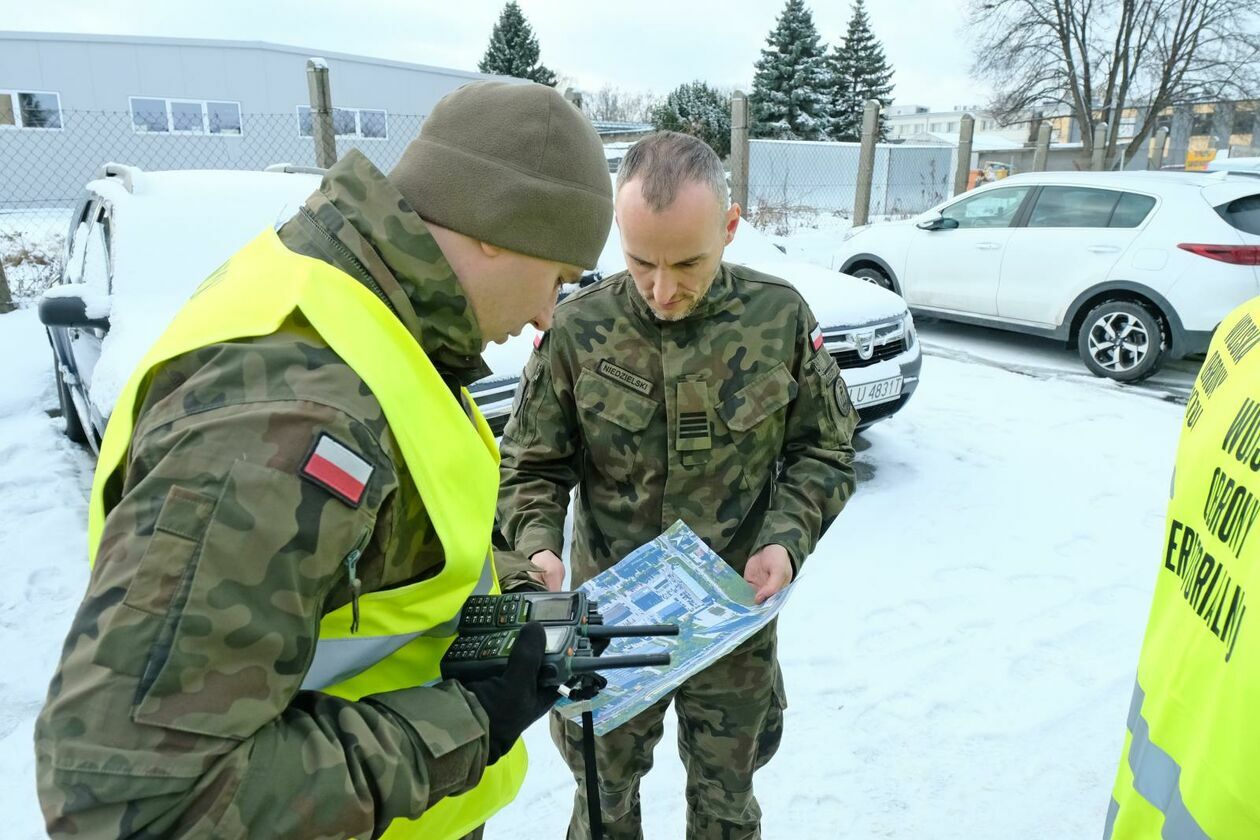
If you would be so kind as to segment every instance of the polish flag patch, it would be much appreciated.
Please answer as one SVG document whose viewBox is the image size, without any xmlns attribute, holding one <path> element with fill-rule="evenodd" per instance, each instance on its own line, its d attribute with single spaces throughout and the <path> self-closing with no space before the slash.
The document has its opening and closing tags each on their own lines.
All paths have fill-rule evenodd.
<svg viewBox="0 0 1260 840">
<path fill-rule="evenodd" d="M 320 435 L 299 471 L 302 477 L 324 488 L 340 499 L 353 507 L 358 507 L 374 469 L 370 463 L 326 433 Z"/>
<path fill-rule="evenodd" d="M 539 350 L 544 342 L 546 336 L 546 332 L 538 332 L 533 339 L 533 346 L 535 350 Z"/>
<path fill-rule="evenodd" d="M 810 335 L 810 340 L 814 351 L 817 351 L 824 345 L 823 334 L 820 326 L 816 326 Z"/>
</svg>

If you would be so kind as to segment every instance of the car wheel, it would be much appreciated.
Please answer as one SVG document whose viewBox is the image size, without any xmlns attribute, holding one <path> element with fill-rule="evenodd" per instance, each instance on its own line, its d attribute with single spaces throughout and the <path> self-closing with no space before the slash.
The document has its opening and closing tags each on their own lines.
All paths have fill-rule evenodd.
<svg viewBox="0 0 1260 840">
<path fill-rule="evenodd" d="M 852 272 L 851 276 L 865 281 L 881 287 L 890 291 L 895 291 L 891 278 L 881 270 L 876 267 L 865 266 Z"/>
<path fill-rule="evenodd" d="M 61 414 L 64 421 L 64 432 L 67 438 L 76 444 L 87 444 L 87 437 L 73 400 L 69 387 L 65 382 L 59 361 L 54 353 L 54 375 Z"/>
<path fill-rule="evenodd" d="M 1088 369 L 1097 376 L 1124 382 L 1134 382 L 1152 375 L 1159 368 L 1164 352 L 1163 330 L 1159 318 L 1145 305 L 1129 301 L 1107 301 L 1095 307 L 1086 315 L 1078 335 L 1078 351 Z"/>
</svg>

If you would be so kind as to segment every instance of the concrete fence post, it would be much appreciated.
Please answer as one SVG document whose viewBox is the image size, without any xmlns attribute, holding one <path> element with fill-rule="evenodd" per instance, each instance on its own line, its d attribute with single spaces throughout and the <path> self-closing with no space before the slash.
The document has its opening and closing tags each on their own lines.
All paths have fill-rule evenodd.
<svg viewBox="0 0 1260 840">
<path fill-rule="evenodd" d="M 970 114 L 965 114 L 961 117 L 953 195 L 958 195 L 967 190 L 968 177 L 971 169 L 971 158 L 974 133 L 974 117 Z"/>
<path fill-rule="evenodd" d="M 1148 153 L 1147 170 L 1158 170 L 1162 169 L 1169 131 L 1166 126 L 1160 126 L 1156 131 L 1150 142 Z"/>
<path fill-rule="evenodd" d="M 852 225 L 856 227 L 868 224 L 877 137 L 878 116 L 881 104 L 878 100 L 868 99 L 864 107 Z"/>
<path fill-rule="evenodd" d="M 1103 171 L 1105 165 L 1108 127 L 1107 122 L 1099 122 L 1094 126 L 1093 135 L 1093 146 L 1091 166 L 1091 171 Z"/>
<path fill-rule="evenodd" d="M 306 65 L 316 165 L 321 168 L 330 168 L 337 160 L 335 133 L 329 75 L 329 69 L 326 61 L 321 58 L 310 58 Z"/>
<path fill-rule="evenodd" d="M 731 179 L 731 200 L 741 208 L 741 214 L 747 218 L 748 212 L 749 146 L 748 104 L 747 96 L 741 91 L 736 90 L 732 95 L 731 106 L 731 150 L 730 157 Z"/>
<path fill-rule="evenodd" d="M 11 291 L 6 278 L 2 259 L 0 259 L 0 314 L 4 314 L 13 311 L 15 308 L 12 299 Z"/>
<path fill-rule="evenodd" d="M 1040 126 L 1038 133 L 1032 168 L 1033 172 L 1042 172 L 1046 171 L 1048 153 L 1051 137 L 1052 128 L 1049 123 L 1043 122 Z"/>
</svg>

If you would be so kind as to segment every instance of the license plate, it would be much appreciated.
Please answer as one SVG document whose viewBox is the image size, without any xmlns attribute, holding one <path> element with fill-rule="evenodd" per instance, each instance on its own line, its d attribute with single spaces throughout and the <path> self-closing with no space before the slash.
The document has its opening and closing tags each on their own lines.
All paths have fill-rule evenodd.
<svg viewBox="0 0 1260 840">
<path fill-rule="evenodd" d="M 903 380 L 902 376 L 898 376 L 882 380 L 850 386 L 848 390 L 851 401 L 855 407 L 859 408 L 889 401 L 900 396 L 903 388 Z"/>
</svg>

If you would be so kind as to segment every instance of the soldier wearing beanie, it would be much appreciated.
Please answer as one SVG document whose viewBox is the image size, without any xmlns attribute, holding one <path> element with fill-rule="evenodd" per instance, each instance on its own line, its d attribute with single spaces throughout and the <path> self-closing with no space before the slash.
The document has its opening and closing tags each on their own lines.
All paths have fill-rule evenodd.
<svg viewBox="0 0 1260 840">
<path fill-rule="evenodd" d="M 243 248 L 196 292 L 133 377 L 107 430 L 93 493 L 89 546 L 95 565 L 34 733 L 39 795 L 50 836 L 348 837 L 457 837 L 472 830 L 515 795 L 525 769 L 518 735 L 557 699 L 537 688 L 544 636 L 536 625 L 523 633 L 504 677 L 466 684 L 437 678 L 437 664 L 459 604 L 497 579 L 489 554 L 497 481 L 495 445 L 464 387 L 487 373 L 481 351 L 531 323 L 548 329 L 559 286 L 595 265 L 612 221 L 611 187 L 598 137 L 589 122 L 551 87 L 479 81 L 442 99 L 393 170 L 386 176 L 356 150 L 337 163 L 295 216 Z"/>
</svg>

